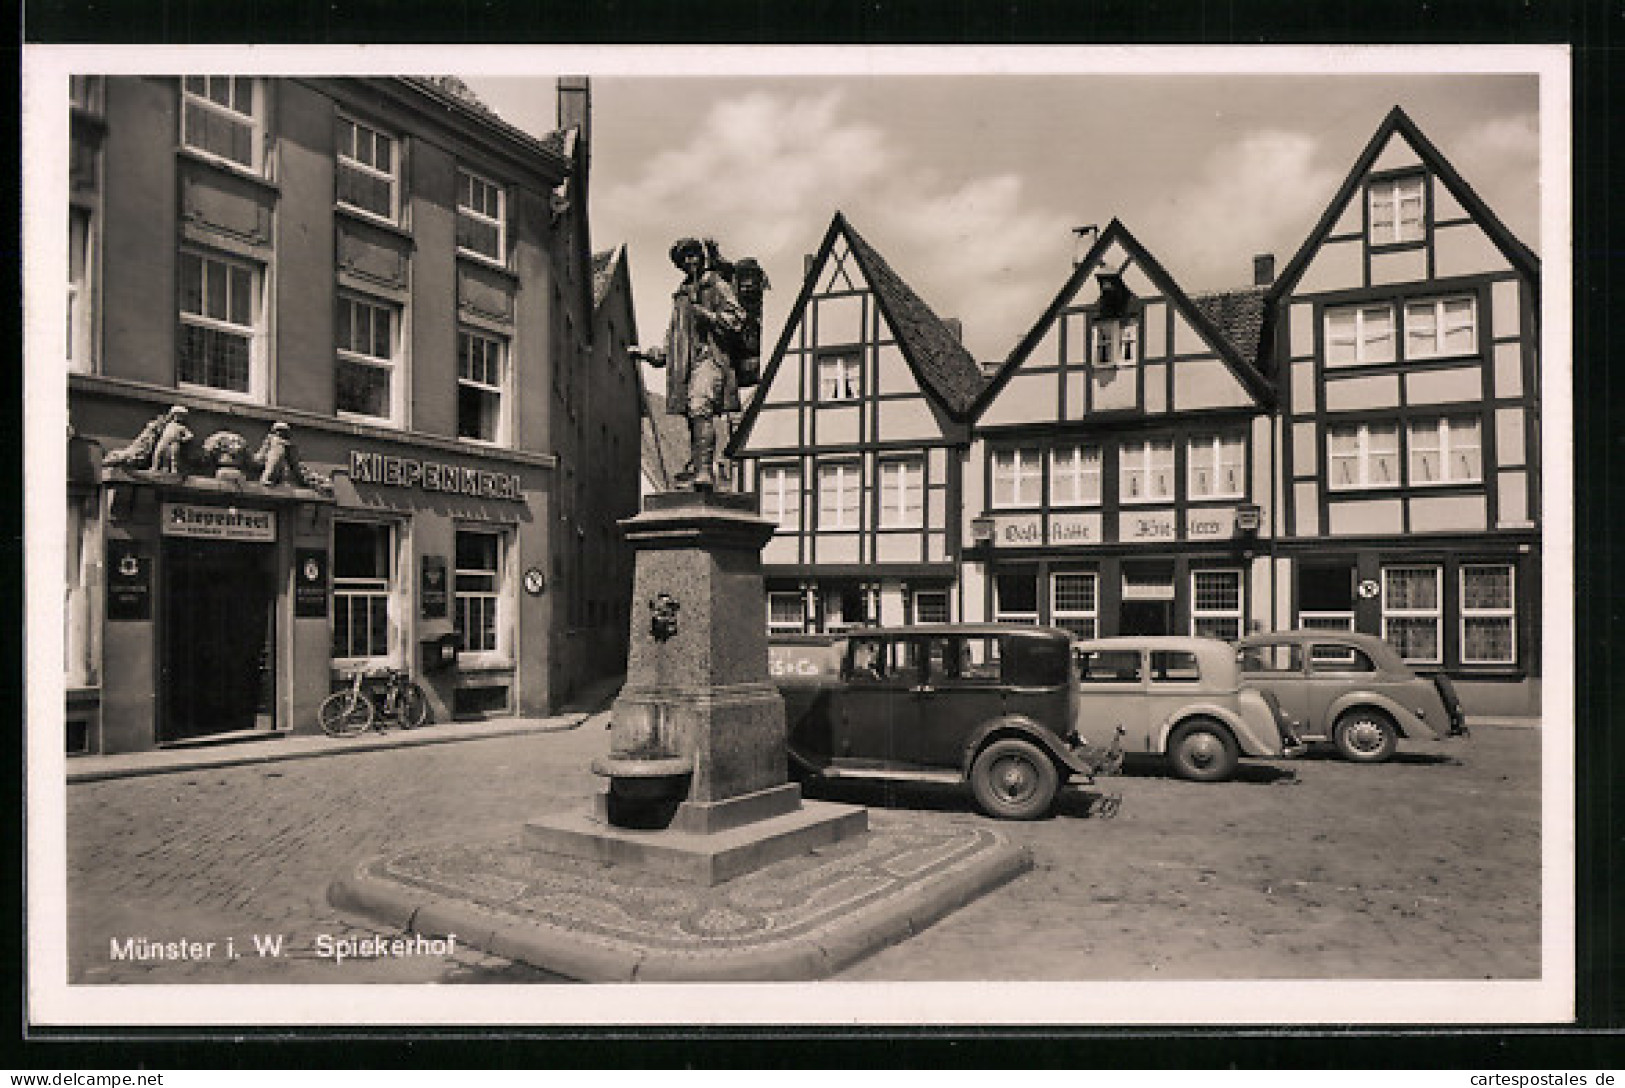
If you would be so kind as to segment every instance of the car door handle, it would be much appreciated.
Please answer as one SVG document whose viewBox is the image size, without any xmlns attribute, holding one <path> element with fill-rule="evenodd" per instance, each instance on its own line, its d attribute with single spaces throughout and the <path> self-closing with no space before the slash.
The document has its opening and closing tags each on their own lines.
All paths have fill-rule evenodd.
<svg viewBox="0 0 1625 1088">
<path fill-rule="evenodd" d="M 936 689 L 932 686 L 928 684 L 920 684 L 909 689 L 913 694 L 920 695 L 933 693 Z"/>
</svg>

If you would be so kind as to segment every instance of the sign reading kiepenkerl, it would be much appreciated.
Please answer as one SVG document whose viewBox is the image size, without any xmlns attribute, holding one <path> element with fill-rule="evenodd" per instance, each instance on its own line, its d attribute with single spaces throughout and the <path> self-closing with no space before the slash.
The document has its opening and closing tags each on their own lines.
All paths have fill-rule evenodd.
<svg viewBox="0 0 1625 1088">
<path fill-rule="evenodd" d="M 520 478 L 517 474 L 496 473 L 449 464 L 418 460 L 352 449 L 349 460 L 350 477 L 354 483 L 410 488 L 480 497 L 523 501 Z"/>
<path fill-rule="evenodd" d="M 162 506 L 162 531 L 163 535 L 248 542 L 273 543 L 276 539 L 276 516 L 272 511 L 164 502 Z"/>
</svg>

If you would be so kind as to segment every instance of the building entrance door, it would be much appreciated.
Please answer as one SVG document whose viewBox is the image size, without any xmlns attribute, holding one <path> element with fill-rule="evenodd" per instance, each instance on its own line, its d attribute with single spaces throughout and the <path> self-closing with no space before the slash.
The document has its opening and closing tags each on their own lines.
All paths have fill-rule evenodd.
<svg viewBox="0 0 1625 1088">
<path fill-rule="evenodd" d="M 275 670 L 274 639 L 274 546 L 261 544 L 171 538 L 165 542 L 164 634 L 162 652 L 160 743 L 237 731 L 271 728 Z"/>
</svg>

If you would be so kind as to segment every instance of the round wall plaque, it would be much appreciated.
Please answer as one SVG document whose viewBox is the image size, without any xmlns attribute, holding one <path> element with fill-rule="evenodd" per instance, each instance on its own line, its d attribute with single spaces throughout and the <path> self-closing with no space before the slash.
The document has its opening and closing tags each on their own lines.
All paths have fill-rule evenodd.
<svg viewBox="0 0 1625 1088">
<path fill-rule="evenodd" d="M 1359 596 L 1363 599 L 1372 599 L 1378 596 L 1379 590 L 1379 583 L 1375 580 L 1367 579 L 1360 582 L 1358 588 Z"/>
<path fill-rule="evenodd" d="M 546 578 L 544 572 L 537 567 L 527 568 L 523 575 L 523 586 L 526 593 L 533 596 L 538 596 L 546 590 Z"/>
</svg>

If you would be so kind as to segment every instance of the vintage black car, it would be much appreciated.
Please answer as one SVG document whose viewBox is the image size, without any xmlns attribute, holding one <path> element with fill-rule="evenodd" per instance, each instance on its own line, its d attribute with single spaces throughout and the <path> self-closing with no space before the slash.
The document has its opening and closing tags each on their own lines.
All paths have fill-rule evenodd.
<svg viewBox="0 0 1625 1088">
<path fill-rule="evenodd" d="M 1050 628 L 993 623 L 857 629 L 840 638 L 790 637 L 770 641 L 771 668 L 786 702 L 790 757 L 797 772 L 810 776 L 968 783 L 980 808 L 992 817 L 1031 820 L 1048 813 L 1061 786 L 1075 780 L 1086 783 L 1121 757 L 1115 746 L 1092 748 L 1073 730 L 1078 698 L 1068 631 Z"/>
</svg>

